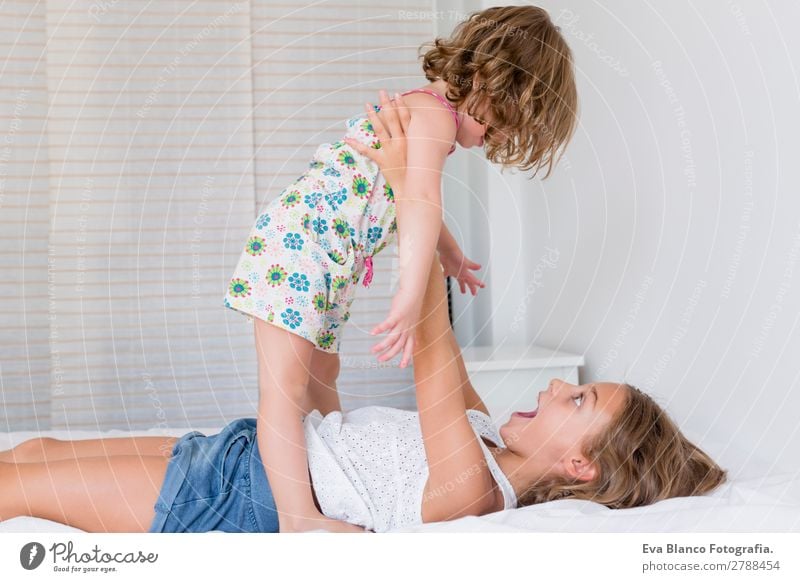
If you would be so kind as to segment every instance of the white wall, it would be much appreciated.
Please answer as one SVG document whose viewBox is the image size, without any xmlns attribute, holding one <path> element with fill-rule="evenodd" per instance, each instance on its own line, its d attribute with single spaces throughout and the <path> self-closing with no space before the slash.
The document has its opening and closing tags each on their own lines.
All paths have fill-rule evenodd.
<svg viewBox="0 0 800 582">
<path fill-rule="evenodd" d="M 563 163 L 548 180 L 529 181 L 489 170 L 488 205 L 484 217 L 491 232 L 484 255 L 488 256 L 490 315 L 475 328 L 491 327 L 491 343 L 535 343 L 586 355 L 580 381 L 625 380 L 654 396 L 688 433 L 744 451 L 772 471 L 797 471 L 800 442 L 797 419 L 800 402 L 799 370 L 800 258 L 800 84 L 798 72 L 800 42 L 794 30 L 800 18 L 800 4 L 790 1 L 636 2 L 540 1 L 561 27 L 576 56 L 581 123 Z"/>
</svg>

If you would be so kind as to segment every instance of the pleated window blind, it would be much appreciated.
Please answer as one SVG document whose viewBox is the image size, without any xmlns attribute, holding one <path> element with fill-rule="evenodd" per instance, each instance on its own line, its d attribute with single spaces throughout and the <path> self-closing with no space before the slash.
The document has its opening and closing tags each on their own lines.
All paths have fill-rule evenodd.
<svg viewBox="0 0 800 582">
<path fill-rule="evenodd" d="M 48 251 L 49 214 L 49 162 L 46 137 L 47 83 L 43 50 L 46 42 L 44 5 L 31 6 L 19 2 L 0 4 L 0 46 L 5 59 L 0 70 L 0 101 L 3 113 L 0 120 L 0 268 L 4 276 L 0 280 L 3 301 L 0 308 L 0 377 L 4 423 L 0 430 L 23 429 L 49 425 L 51 398 L 51 370 L 55 361 L 49 346 L 50 328 L 49 262 Z"/>
<path fill-rule="evenodd" d="M 0 309 L 0 370 L 5 430 L 86 429 L 210 426 L 255 413 L 258 397 L 256 358 L 252 322 L 221 304 L 224 290 L 257 212 L 304 170 L 317 144 L 341 138 L 346 117 L 363 110 L 364 100 L 376 101 L 377 89 L 403 90 L 425 82 L 416 57 L 418 45 L 434 37 L 434 20 L 405 18 L 406 11 L 426 9 L 390 2 L 364 4 L 324 3 L 312 7 L 257 0 L 142 3 L 131 1 L 98 3 L 86 0 L 67 3 L 4 2 L 0 7 L 0 43 L 5 59 L 0 76 L 0 97 L 5 113 L 0 120 L 0 210 L 3 305 Z M 373 404 L 414 408 L 411 371 L 378 365 L 368 351 L 374 340 L 367 331 L 388 313 L 397 248 L 389 247 L 376 257 L 373 285 L 360 289 L 342 346 L 341 400 L 344 409 Z"/>
</svg>

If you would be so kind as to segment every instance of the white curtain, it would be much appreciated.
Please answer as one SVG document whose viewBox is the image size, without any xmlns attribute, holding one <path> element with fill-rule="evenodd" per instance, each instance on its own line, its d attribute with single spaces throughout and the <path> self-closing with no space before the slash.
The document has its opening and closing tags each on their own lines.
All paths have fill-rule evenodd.
<svg viewBox="0 0 800 582">
<path fill-rule="evenodd" d="M 224 290 L 259 209 L 303 171 L 318 143 L 340 139 L 344 119 L 376 99 L 377 89 L 402 90 L 424 83 L 416 49 L 435 35 L 435 18 L 409 18 L 408 7 L 399 2 L 293 4 L 253 0 L 234 2 L 219 0 L 158 2 L 77 0 L 70 2 L 5 2 L 0 6 L 2 65 L 0 72 L 0 214 L 3 305 L 0 309 L 0 376 L 4 422 L 0 430 L 92 429 L 208 426 L 255 414 L 258 392 L 253 326 L 244 315 L 223 307 Z M 376 257 L 374 282 L 369 289 L 360 288 L 343 345 L 340 391 L 343 409 L 377 403 L 411 409 L 414 405 L 411 371 L 376 366 L 367 332 L 388 310 L 396 248 L 391 246 Z"/>
</svg>

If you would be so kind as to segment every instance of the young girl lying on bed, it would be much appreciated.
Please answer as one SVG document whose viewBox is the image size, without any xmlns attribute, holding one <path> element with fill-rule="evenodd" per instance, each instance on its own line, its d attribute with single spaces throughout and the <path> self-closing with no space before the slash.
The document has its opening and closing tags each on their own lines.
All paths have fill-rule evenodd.
<svg viewBox="0 0 800 582">
<path fill-rule="evenodd" d="M 554 379 L 540 395 L 537 411 L 516 413 L 497 431 L 470 382 L 449 322 L 442 265 L 435 255 L 430 269 L 413 356 L 418 412 L 375 406 L 324 415 L 315 409 L 304 417 L 310 480 L 317 509 L 326 517 L 377 532 L 424 523 L 479 515 L 564 498 L 585 499 L 616 509 L 645 505 L 667 498 L 705 494 L 725 481 L 726 472 L 683 436 L 675 424 L 650 397 L 627 383 L 599 382 L 578 386 Z M 0 521 L 21 515 L 45 518 L 91 532 L 278 532 L 278 517 L 257 446 L 255 419 L 237 419 L 212 437 L 193 431 L 179 438 L 143 437 L 78 440 L 31 439 L 0 455 Z M 405 149 L 403 126 L 409 112 L 384 102 L 380 116 L 370 114 L 383 148 L 367 152 L 383 170 L 391 183 L 402 190 Z"/>
</svg>

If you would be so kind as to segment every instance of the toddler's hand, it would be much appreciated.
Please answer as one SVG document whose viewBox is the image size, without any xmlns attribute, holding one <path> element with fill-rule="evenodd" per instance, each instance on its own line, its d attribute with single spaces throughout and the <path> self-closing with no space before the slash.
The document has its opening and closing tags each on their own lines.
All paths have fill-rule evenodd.
<svg viewBox="0 0 800 582">
<path fill-rule="evenodd" d="M 469 287 L 474 297 L 476 294 L 476 287 L 485 287 L 485 283 L 479 280 L 469 269 L 475 270 L 480 269 L 481 265 L 474 262 L 467 258 L 460 249 L 456 248 L 451 250 L 440 252 L 440 259 L 443 269 L 445 277 L 450 276 L 454 277 L 458 280 L 462 294 L 465 293 L 465 285 Z"/>
<path fill-rule="evenodd" d="M 421 306 L 421 298 L 410 297 L 401 287 L 394 297 L 388 317 L 371 331 L 372 335 L 388 331 L 387 337 L 371 349 L 372 353 L 384 352 L 377 359 L 382 362 L 389 360 L 402 350 L 403 354 L 400 367 L 404 369 L 411 361 L 413 356 L 415 332 L 414 328 L 418 323 Z"/>
</svg>

